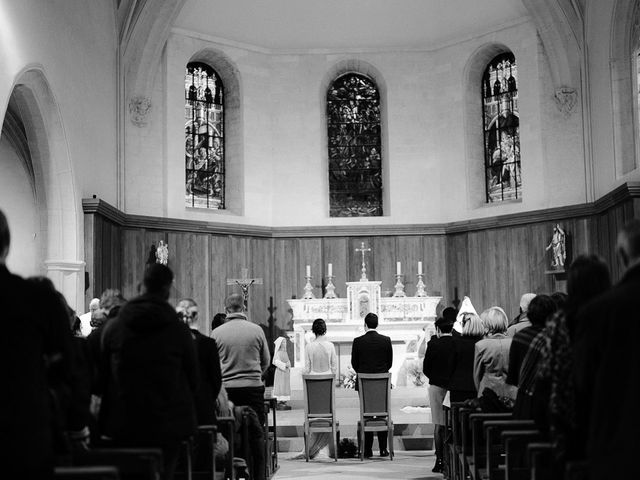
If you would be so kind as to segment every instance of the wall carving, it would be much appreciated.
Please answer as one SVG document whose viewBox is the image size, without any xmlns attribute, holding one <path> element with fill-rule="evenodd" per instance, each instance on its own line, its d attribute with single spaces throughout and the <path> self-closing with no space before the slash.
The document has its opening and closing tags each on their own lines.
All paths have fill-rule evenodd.
<svg viewBox="0 0 640 480">
<path fill-rule="evenodd" d="M 565 118 L 569 118 L 573 112 L 576 104 L 577 104 L 577 92 L 575 88 L 569 87 L 561 87 L 556 89 L 553 97 L 557 107 L 563 114 Z"/>
<path fill-rule="evenodd" d="M 129 105 L 129 111 L 131 116 L 131 120 L 134 125 L 138 127 L 145 127 L 148 123 L 148 117 L 150 112 L 152 108 L 151 101 L 148 97 L 142 96 L 136 96 L 131 99 Z"/>
</svg>

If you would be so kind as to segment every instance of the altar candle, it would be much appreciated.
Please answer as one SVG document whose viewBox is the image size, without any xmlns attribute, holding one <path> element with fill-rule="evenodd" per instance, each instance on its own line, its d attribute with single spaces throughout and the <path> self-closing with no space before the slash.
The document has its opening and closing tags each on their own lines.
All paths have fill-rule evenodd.
<svg viewBox="0 0 640 480">
<path fill-rule="evenodd" d="M 422 261 L 419 261 L 418 264 L 418 274 L 421 275 L 422 275 L 423 271 L 422 270 Z"/>
<path fill-rule="evenodd" d="M 400 275 L 401 275 L 401 262 L 397 262 L 397 273 L 395 274 Z"/>
<path fill-rule="evenodd" d="M 332 263 L 328 263 L 328 276 L 332 276 Z"/>
<path fill-rule="evenodd" d="M 312 276 L 311 275 L 310 265 L 306 265 L 306 276 L 308 277 Z"/>
</svg>

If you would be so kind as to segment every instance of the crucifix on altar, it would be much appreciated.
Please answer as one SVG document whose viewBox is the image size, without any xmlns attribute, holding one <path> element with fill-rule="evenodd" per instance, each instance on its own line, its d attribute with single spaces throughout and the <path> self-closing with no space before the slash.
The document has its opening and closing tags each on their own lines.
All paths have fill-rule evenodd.
<svg viewBox="0 0 640 480">
<path fill-rule="evenodd" d="M 361 241 L 361 245 L 360 248 L 356 248 L 355 251 L 357 252 L 361 252 L 362 254 L 362 261 L 361 276 L 360 281 L 368 281 L 366 273 L 365 256 L 365 252 L 371 252 L 371 248 L 365 248 L 365 243 Z"/>
<path fill-rule="evenodd" d="M 241 268 L 241 278 L 237 279 L 227 279 L 227 285 L 238 285 L 241 289 L 244 301 L 245 309 L 248 309 L 248 305 L 249 289 L 252 285 L 263 285 L 263 278 L 249 278 L 247 268 Z"/>
</svg>

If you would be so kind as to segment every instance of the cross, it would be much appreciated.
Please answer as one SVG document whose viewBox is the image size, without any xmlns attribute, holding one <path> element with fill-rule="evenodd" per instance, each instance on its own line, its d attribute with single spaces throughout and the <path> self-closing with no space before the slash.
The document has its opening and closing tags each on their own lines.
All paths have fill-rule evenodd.
<svg viewBox="0 0 640 480">
<path fill-rule="evenodd" d="M 248 309 L 248 302 L 249 290 L 250 286 L 254 284 L 259 285 L 263 284 L 263 278 L 248 278 L 248 268 L 241 268 L 241 279 L 227 279 L 227 285 L 236 285 L 240 286 L 242 293 L 245 305 L 245 309 Z"/>
<path fill-rule="evenodd" d="M 370 252 L 372 248 L 365 248 L 365 243 L 361 241 L 361 247 L 354 250 L 357 252 L 361 252 L 362 254 L 362 267 L 361 271 L 362 273 L 360 281 L 367 281 L 365 261 L 365 252 Z"/>
</svg>

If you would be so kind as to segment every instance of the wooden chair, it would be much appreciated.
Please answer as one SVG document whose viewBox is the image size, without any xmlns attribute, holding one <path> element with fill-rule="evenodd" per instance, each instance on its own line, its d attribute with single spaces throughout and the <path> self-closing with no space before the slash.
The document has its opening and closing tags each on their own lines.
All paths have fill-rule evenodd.
<svg viewBox="0 0 640 480">
<path fill-rule="evenodd" d="M 231 416 L 226 417 L 217 417 L 217 424 L 220 431 L 224 433 L 229 445 L 229 450 L 226 461 L 225 470 L 225 478 L 232 480 L 235 480 L 235 473 L 233 461 L 235 452 L 234 450 L 235 434 L 236 428 L 235 417 Z"/>
<path fill-rule="evenodd" d="M 102 448 L 98 449 L 92 449 L 74 456 L 73 461 L 74 466 L 98 466 L 111 465 L 117 467 L 121 479 L 126 480 L 155 480 L 161 477 L 163 470 L 163 458 L 161 449 L 153 448 Z"/>
<path fill-rule="evenodd" d="M 484 468 L 486 463 L 485 434 L 483 426 L 485 421 L 496 420 L 507 420 L 512 419 L 512 413 L 492 413 L 472 412 L 469 416 L 470 444 L 470 453 L 466 457 L 468 469 L 472 478 L 476 479 L 480 478 L 480 469 Z"/>
<path fill-rule="evenodd" d="M 339 431 L 339 424 L 336 420 L 335 409 L 335 397 L 334 374 L 328 374 L 316 375 L 308 374 L 303 374 L 304 406 L 305 411 L 304 426 L 305 457 L 307 462 L 309 461 L 309 445 L 311 432 L 330 432 L 333 444 L 335 461 L 338 461 L 337 438 L 337 434 Z"/>
<path fill-rule="evenodd" d="M 74 466 L 70 467 L 56 467 L 54 470 L 54 480 L 119 480 L 119 476 L 118 469 L 114 466 Z"/>
<path fill-rule="evenodd" d="M 369 432 L 388 431 L 388 442 L 391 461 L 394 457 L 393 438 L 393 423 L 391 417 L 390 407 L 391 403 L 390 398 L 390 385 L 391 373 L 365 374 L 358 373 L 358 380 L 360 403 L 360 419 L 357 426 L 358 436 L 358 441 L 360 449 L 360 460 L 364 461 L 364 433 Z"/>
<path fill-rule="evenodd" d="M 522 430 L 535 428 L 534 420 L 490 420 L 483 423 L 483 427 L 485 431 L 486 463 L 486 469 L 481 468 L 477 469 L 479 478 L 489 478 L 493 480 L 500 480 L 505 478 L 505 467 L 502 461 L 504 453 L 504 447 L 502 439 L 502 433 L 506 431 L 517 430 Z"/>
</svg>

